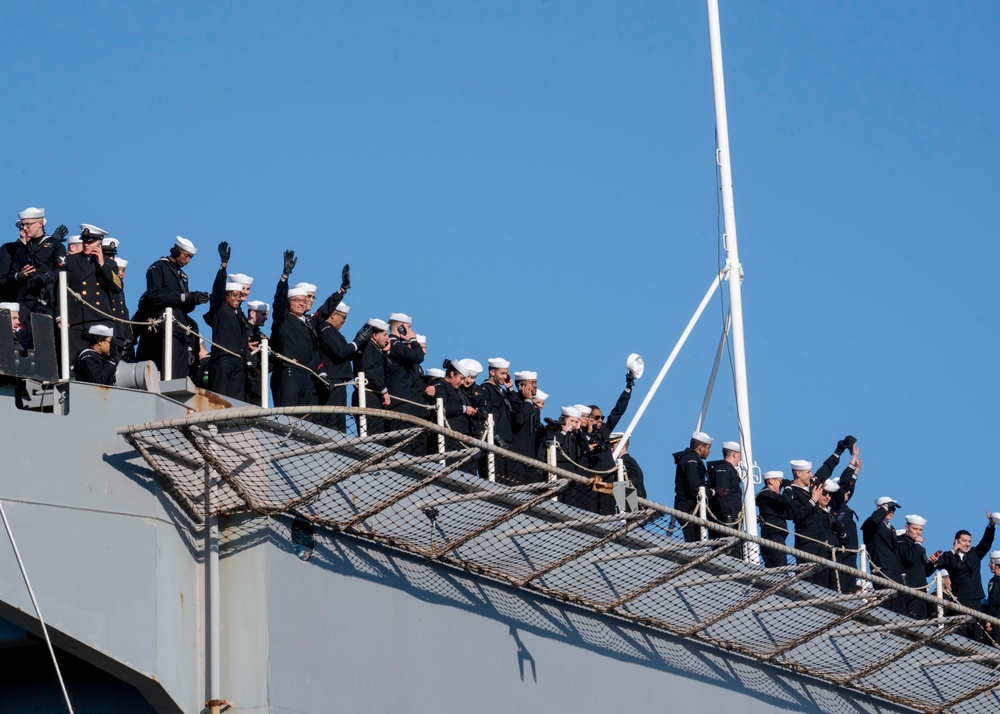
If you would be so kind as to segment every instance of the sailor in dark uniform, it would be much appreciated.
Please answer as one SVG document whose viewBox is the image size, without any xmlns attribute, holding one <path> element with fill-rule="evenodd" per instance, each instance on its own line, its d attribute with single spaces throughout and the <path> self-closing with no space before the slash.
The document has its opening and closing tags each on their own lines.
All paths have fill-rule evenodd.
<svg viewBox="0 0 1000 714">
<path fill-rule="evenodd" d="M 29 208 L 19 213 L 18 226 L 21 232 L 21 245 L 16 246 L 12 268 L 17 286 L 16 299 L 31 313 L 40 312 L 54 317 L 56 294 L 56 270 L 63 263 L 66 253 L 63 242 L 68 232 L 65 226 L 61 225 L 49 236 L 43 231 L 46 223 L 44 209 Z"/>
<path fill-rule="evenodd" d="M 509 391 L 509 400 L 511 411 L 512 447 L 515 452 L 525 457 L 536 458 L 538 445 L 539 434 L 545 432 L 541 419 L 541 411 L 534 399 L 537 393 L 537 372 L 525 370 L 513 374 L 515 389 Z M 517 462 L 510 462 L 508 466 L 508 477 L 516 483 L 527 483 L 542 479 L 540 472 Z"/>
<path fill-rule="evenodd" d="M 222 294 L 213 287 L 211 306 L 205 317 L 211 326 L 213 347 L 208 366 L 208 383 L 210 391 L 241 401 L 246 401 L 246 363 L 249 351 L 249 324 L 242 312 L 241 307 L 245 284 L 241 282 L 224 283 Z"/>
<path fill-rule="evenodd" d="M 16 300 L 20 285 L 20 277 L 17 273 L 22 269 L 15 259 L 18 249 L 27 242 L 29 233 L 41 231 L 44 224 L 44 209 L 30 208 L 19 213 L 16 225 L 19 230 L 19 239 L 0 245 L 0 301 L 11 302 Z"/>
<path fill-rule="evenodd" d="M 707 463 L 709 493 L 708 504 L 709 519 L 731 528 L 738 528 L 742 513 L 743 503 L 742 484 L 738 470 L 742 457 L 740 442 L 726 441 L 723 445 L 723 459 Z M 708 536 L 712 539 L 727 537 L 710 529 Z M 739 545 L 737 544 L 734 555 L 738 553 Z"/>
<path fill-rule="evenodd" d="M 129 318 L 125 288 L 125 275 L 129 261 L 116 254 L 112 260 L 117 269 L 117 274 L 122 283 L 122 292 L 110 294 L 111 308 L 111 314 L 121 320 L 114 323 L 116 332 L 115 340 L 120 361 L 135 362 L 135 336 L 132 325 L 128 322 Z"/>
<path fill-rule="evenodd" d="M 614 467 L 613 449 L 609 448 L 610 436 L 627 410 L 630 400 L 635 379 L 631 371 L 627 371 L 626 386 L 606 418 L 601 408 L 596 405 L 589 405 L 592 427 L 590 431 L 591 435 L 598 444 L 598 448 L 594 452 L 596 470 L 603 471 Z"/>
<path fill-rule="evenodd" d="M 630 439 L 622 446 L 619 458 L 625 465 L 625 477 L 632 485 L 636 490 L 636 495 L 643 499 L 647 498 L 647 493 L 644 484 L 644 475 L 640 466 L 633 456 L 628 451 Z M 618 446 L 624 436 L 624 432 L 614 432 L 610 434 L 610 442 L 613 451 Z"/>
<path fill-rule="evenodd" d="M 863 523 L 861 528 L 864 541 L 870 560 L 872 573 L 903 585 L 903 567 L 897 547 L 895 531 L 890 522 L 899 506 L 891 497 L 885 496 L 875 500 L 876 509 Z M 905 598 L 894 595 L 883 605 L 897 612 L 905 612 Z M 875 590 L 882 589 L 876 583 Z"/>
<path fill-rule="evenodd" d="M 821 483 L 812 483 L 809 488 L 810 500 L 802 501 L 798 493 L 802 488 L 796 484 L 785 491 L 794 491 L 788 496 L 789 512 L 795 524 L 795 548 L 826 559 L 834 559 L 833 549 L 842 548 L 847 536 L 842 527 L 834 517 L 829 507 L 831 494 L 839 489 L 839 485 L 834 481 L 828 479 Z M 813 571 L 805 578 L 811 582 L 835 590 L 839 587 L 838 583 L 840 579 L 836 570 L 823 567 Z"/>
<path fill-rule="evenodd" d="M 788 533 L 788 502 L 781 492 L 784 481 L 782 471 L 768 471 L 762 475 L 764 487 L 757 494 L 755 500 L 759 513 L 760 538 L 785 545 Z M 783 553 L 763 546 L 761 552 L 765 568 L 783 567 L 787 566 L 787 556 Z"/>
<path fill-rule="evenodd" d="M 341 302 L 326 320 L 319 322 L 318 338 L 324 370 L 330 383 L 326 405 L 347 407 L 347 384 L 354 379 L 353 357 L 364 349 L 370 340 L 374 329 L 366 323 L 358 332 L 353 341 L 347 341 L 340 331 L 346 321 L 351 307 Z M 342 414 L 334 414 L 326 421 L 334 428 L 342 432 L 346 432 L 346 417 Z"/>
<path fill-rule="evenodd" d="M 111 356 L 112 342 L 114 338 L 114 329 L 107 325 L 95 324 L 88 327 L 85 339 L 89 346 L 84 347 L 76 356 L 71 366 L 71 372 L 77 381 L 110 386 L 115 384 L 116 363 Z"/>
<path fill-rule="evenodd" d="M 472 431 L 472 420 L 476 414 L 476 409 L 472 405 L 467 394 L 461 390 L 462 383 L 469 378 L 470 372 L 467 366 L 461 361 L 445 360 L 444 365 L 444 377 L 433 384 L 429 384 L 425 390 L 425 398 L 432 404 L 438 399 L 442 400 L 447 427 L 453 431 L 469 436 Z M 446 452 L 464 448 L 466 445 L 449 438 L 445 442 Z M 428 450 L 431 454 L 436 451 L 436 440 L 432 437 L 428 443 Z M 461 470 L 472 473 L 475 468 L 475 463 L 471 462 Z"/>
<path fill-rule="evenodd" d="M 570 472 L 577 472 L 580 459 L 579 448 L 579 443 L 574 434 L 580 427 L 580 412 L 575 406 L 563 406 L 560 418 L 554 422 L 550 420 L 547 426 L 545 439 L 539 456 L 540 460 L 547 461 L 547 454 L 549 443 L 556 442 L 556 455 L 555 466 Z M 565 493 L 559 499 L 566 502 Z"/>
<path fill-rule="evenodd" d="M 935 571 L 935 564 L 940 556 L 941 550 L 929 556 L 923 545 L 923 531 L 927 521 L 919 515 L 905 515 L 906 526 L 903 533 L 897 536 L 897 547 L 903 570 L 904 585 L 926 593 L 927 578 Z M 927 601 L 914 597 L 906 597 L 905 613 L 916 619 L 927 619 L 930 613 Z"/>
<path fill-rule="evenodd" d="M 483 401 L 483 395 L 481 386 L 477 384 L 476 380 L 483 370 L 482 364 L 473 358 L 465 358 L 459 361 L 465 366 L 468 375 L 463 379 L 460 389 L 476 411 L 469 417 L 470 425 L 470 435 L 478 439 L 484 438 L 485 422 L 485 411 Z"/>
<path fill-rule="evenodd" d="M 994 550 L 990 555 L 989 571 L 993 574 L 987 585 L 987 596 L 985 606 L 985 613 L 994 617 L 1000 617 L 1000 551 Z M 988 622 L 985 626 L 990 635 L 990 639 L 994 646 L 1000 646 L 1000 632 Z"/>
<path fill-rule="evenodd" d="M 981 563 L 991 549 L 995 536 L 995 524 L 987 509 L 988 524 L 979 543 L 973 547 L 971 534 L 966 530 L 961 530 L 956 533 L 953 549 L 942 553 L 936 561 L 936 569 L 945 570 L 950 578 L 950 589 L 953 596 L 960 604 L 975 610 L 982 611 L 982 601 L 985 596 L 982 585 L 980 569 Z M 981 640 L 984 632 L 978 621 L 972 619 L 964 629 L 964 634 L 973 639 Z"/>
<path fill-rule="evenodd" d="M 707 469 L 704 461 L 710 453 L 714 439 L 704 432 L 696 431 L 692 435 L 688 449 L 672 454 L 676 465 L 674 509 L 697 516 L 696 510 L 700 489 L 707 486 Z M 700 526 L 684 521 L 683 528 L 685 542 L 694 542 L 700 540 Z"/>
<path fill-rule="evenodd" d="M 365 407 L 369 409 L 388 409 L 390 401 L 387 383 L 387 352 L 389 345 L 388 324 L 379 318 L 370 318 L 366 324 L 372 328 L 371 336 L 362 349 L 353 355 L 353 371 L 355 380 L 363 371 L 365 382 Z M 386 423 L 384 419 L 369 417 L 367 421 L 369 431 L 375 433 L 386 431 Z M 359 391 L 356 385 L 351 403 L 355 406 L 360 406 Z"/>
<path fill-rule="evenodd" d="M 423 392 L 424 388 L 421 365 L 425 357 L 425 351 L 418 342 L 416 333 L 412 329 L 412 318 L 404 313 L 397 312 L 390 314 L 388 323 L 389 347 L 387 358 L 387 385 L 391 399 L 390 408 L 394 411 L 424 418 L 428 412 L 423 402 Z"/>
<path fill-rule="evenodd" d="M 146 274 L 146 290 L 140 298 L 138 309 L 132 321 L 142 321 L 161 318 L 167 306 L 173 308 L 174 319 L 180 325 L 185 325 L 193 334 L 177 327 L 173 329 L 171 346 L 173 371 L 172 378 L 183 378 L 192 373 L 191 366 L 196 363 L 200 342 L 196 324 L 189 314 L 197 307 L 209 301 L 209 293 L 202 291 L 190 291 L 187 276 L 183 269 L 190 261 L 197 251 L 192 242 L 178 235 L 168 256 L 160 258 L 149 267 Z M 157 324 L 153 330 L 145 329 L 140 336 L 137 352 L 137 360 L 152 360 L 162 372 L 164 347 L 164 324 Z"/>
<path fill-rule="evenodd" d="M 261 354 L 258 350 L 262 340 L 266 336 L 262 329 L 266 322 L 271 306 L 262 301 L 251 301 L 246 304 L 247 310 L 247 320 L 249 327 L 249 335 L 248 340 L 250 352 L 246 362 L 246 395 L 248 403 L 261 404 L 262 386 L 265 382 L 261 376 L 262 364 Z M 269 364 L 269 368 L 273 368 L 273 364 Z"/>
<path fill-rule="evenodd" d="M 317 405 L 318 401 L 312 375 L 308 370 L 314 370 L 319 360 L 316 337 L 306 313 L 308 302 L 307 291 L 302 288 L 293 288 L 287 291 L 288 310 L 281 312 L 276 308 L 273 315 L 273 350 L 296 363 L 279 360 L 274 369 L 275 381 L 274 403 L 276 407 Z"/>
<path fill-rule="evenodd" d="M 65 260 L 68 288 L 81 295 L 81 300 L 69 295 L 68 307 L 70 347 L 71 353 L 76 354 L 89 344 L 89 328 L 93 325 L 106 323 L 112 309 L 111 296 L 121 294 L 122 283 L 117 271 L 117 266 L 103 254 L 102 241 L 107 232 L 89 224 L 81 224 L 82 252 L 67 256 Z M 117 355 L 117 344 L 112 352 Z"/>
<path fill-rule="evenodd" d="M 21 307 L 19 303 L 15 302 L 0 302 L 0 309 L 8 310 L 10 317 L 10 322 L 15 350 L 20 357 L 28 357 L 28 350 L 31 349 L 30 334 L 25 328 L 20 319 Z"/>
<path fill-rule="evenodd" d="M 831 508 L 835 517 L 844 529 L 847 537 L 844 550 L 837 553 L 838 562 L 853 568 L 858 568 L 857 553 L 860 543 L 857 522 L 858 516 L 848 504 L 855 491 L 857 479 L 861 466 L 858 447 L 854 445 L 851 462 L 837 479 L 840 489 L 831 496 Z M 855 581 L 854 586 L 843 592 L 855 592 L 857 585 Z M 841 578 L 842 585 L 848 586 L 847 578 Z"/>
</svg>

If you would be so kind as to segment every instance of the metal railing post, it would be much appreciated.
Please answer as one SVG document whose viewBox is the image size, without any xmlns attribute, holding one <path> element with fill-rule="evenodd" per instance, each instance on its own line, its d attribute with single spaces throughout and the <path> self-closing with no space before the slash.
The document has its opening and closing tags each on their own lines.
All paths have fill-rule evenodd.
<svg viewBox="0 0 1000 714">
<path fill-rule="evenodd" d="M 869 560 L 866 547 L 863 543 L 859 547 L 859 570 L 870 575 L 870 569 Z M 870 580 L 865 579 L 861 584 L 862 590 L 866 592 L 874 592 L 874 587 Z"/>
<path fill-rule="evenodd" d="M 261 390 L 261 407 L 267 410 L 269 402 L 268 394 L 269 350 L 269 339 L 265 336 L 262 337 L 259 345 L 260 353 L 260 367 Z"/>
<path fill-rule="evenodd" d="M 495 482 L 496 478 L 495 473 L 495 454 L 491 451 L 487 451 L 487 473 L 488 481 Z M 494 422 L 492 413 L 487 414 L 487 443 L 494 444 Z"/>
<path fill-rule="evenodd" d="M 358 391 L 358 406 L 362 409 L 366 408 L 366 391 L 367 381 L 364 372 L 358 372 L 356 387 Z M 367 417 L 361 413 L 358 418 L 359 437 L 363 438 L 367 436 Z"/>
<path fill-rule="evenodd" d="M 943 573 L 939 570 L 935 572 L 935 594 L 938 599 L 938 603 L 936 607 L 938 620 L 944 617 L 944 606 L 943 583 Z M 938 626 L 939 629 L 944 626 L 940 623 Z"/>
<path fill-rule="evenodd" d="M 616 464 L 617 473 L 616 476 L 616 481 L 621 482 L 626 480 L 625 475 L 626 471 L 624 461 L 619 459 Z"/>
<path fill-rule="evenodd" d="M 60 328 L 60 358 L 62 379 L 68 381 L 70 376 L 69 331 L 70 327 L 69 322 L 67 275 L 65 269 L 58 271 L 59 308 Z M 30 325 L 30 316 L 24 321 Z"/>
<path fill-rule="evenodd" d="M 442 398 L 437 398 L 435 402 L 435 410 L 436 422 L 438 426 L 443 427 L 445 426 L 445 416 L 444 403 Z M 445 443 L 445 438 L 443 434 L 439 432 L 437 435 L 437 453 L 440 455 L 444 455 L 446 450 Z M 446 464 L 443 458 L 441 462 L 442 467 Z"/>
<path fill-rule="evenodd" d="M 555 468 L 557 460 L 557 450 L 558 446 L 556 441 L 552 440 L 548 445 L 547 450 L 547 464 L 551 467 Z M 546 479 L 550 482 L 557 480 L 553 472 L 549 472 Z M 553 496 L 551 500 L 553 501 L 557 500 L 557 496 Z"/>
<path fill-rule="evenodd" d="M 164 332 L 163 377 L 164 381 L 168 381 L 172 379 L 173 366 L 172 339 L 173 326 L 174 320 L 172 308 L 166 307 L 164 313 L 164 321 L 163 326 Z"/>
<path fill-rule="evenodd" d="M 701 486 L 699 490 L 697 506 L 699 519 L 707 520 L 707 496 L 705 487 Z M 705 541 L 708 539 L 708 531 L 706 527 L 702 526 L 700 529 L 700 540 Z"/>
</svg>

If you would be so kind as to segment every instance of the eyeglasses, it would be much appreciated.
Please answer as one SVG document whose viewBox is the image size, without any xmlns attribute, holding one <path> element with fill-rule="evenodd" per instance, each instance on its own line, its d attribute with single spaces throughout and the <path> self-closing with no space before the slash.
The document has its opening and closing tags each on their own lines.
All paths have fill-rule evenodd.
<svg viewBox="0 0 1000 714">
<path fill-rule="evenodd" d="M 307 302 L 308 299 L 305 297 L 295 297 L 289 299 L 289 302 Z"/>
<path fill-rule="evenodd" d="M 599 415 L 591 415 L 591 418 L 595 420 L 602 420 L 602 422 L 604 418 L 603 415 L 597 414 Z"/>
<path fill-rule="evenodd" d="M 20 230 L 25 230 L 33 224 L 41 222 L 39 218 L 38 220 L 20 221 L 17 222 L 16 225 Z"/>
</svg>

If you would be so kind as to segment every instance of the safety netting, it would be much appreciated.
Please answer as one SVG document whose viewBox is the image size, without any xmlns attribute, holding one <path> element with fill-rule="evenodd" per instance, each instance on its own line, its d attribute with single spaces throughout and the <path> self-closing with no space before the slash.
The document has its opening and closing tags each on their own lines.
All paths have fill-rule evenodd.
<svg viewBox="0 0 1000 714">
<path fill-rule="evenodd" d="M 329 407 L 265 409 L 245 407 L 126 427 L 118 430 L 157 473 L 165 490 L 194 522 L 232 514 L 289 515 L 350 536 L 370 540 L 434 561 L 784 668 L 923 712 L 1000 712 L 1000 654 L 987 631 L 1000 623 L 959 605 L 807 553 L 771 544 L 793 558 L 786 567 L 764 568 L 751 558 L 766 541 L 644 499 L 614 497 L 608 477 L 575 473 L 504 450 L 416 417 L 376 410 Z M 680 527 L 689 522 L 712 528 L 706 540 L 685 543 Z M 668 466 L 643 465 L 648 477 L 669 478 Z M 921 604 L 924 616 L 912 617 L 913 603 Z"/>
</svg>

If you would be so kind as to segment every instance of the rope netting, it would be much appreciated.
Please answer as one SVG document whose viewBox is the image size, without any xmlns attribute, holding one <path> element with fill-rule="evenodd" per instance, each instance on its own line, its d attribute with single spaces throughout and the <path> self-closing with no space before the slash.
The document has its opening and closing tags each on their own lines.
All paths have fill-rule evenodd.
<svg viewBox="0 0 1000 714">
<path fill-rule="evenodd" d="M 642 499 L 637 509 L 620 511 L 603 478 L 574 473 L 496 447 L 412 416 L 372 409 L 299 407 L 267 410 L 248 407 L 119 429 L 159 476 L 164 488 L 195 523 L 203 522 L 209 510 L 219 514 L 289 515 L 587 608 L 724 649 L 924 712 L 994 712 L 1000 709 L 1000 650 L 994 647 L 983 627 L 1000 627 L 1000 621 L 873 575 Z M 798 564 L 767 569 L 740 559 L 741 548 L 749 541 L 795 557 Z M 710 529 L 714 538 L 687 544 L 677 526 L 692 522 Z M 914 602 L 924 604 L 921 619 L 907 614 Z M 369 435 L 358 436 L 357 421 L 365 416 Z"/>
</svg>

